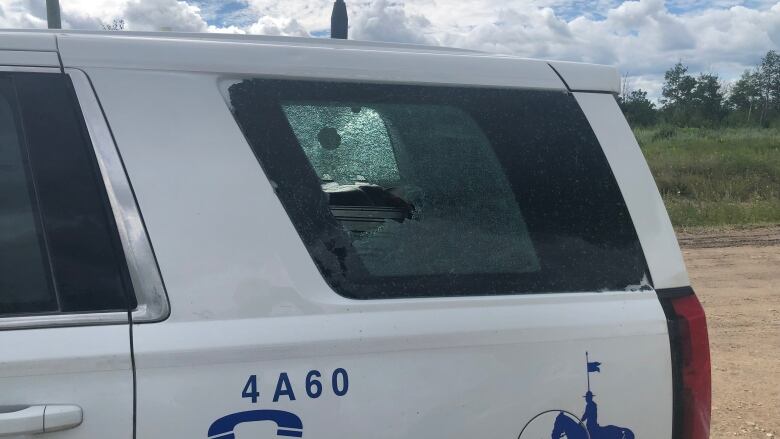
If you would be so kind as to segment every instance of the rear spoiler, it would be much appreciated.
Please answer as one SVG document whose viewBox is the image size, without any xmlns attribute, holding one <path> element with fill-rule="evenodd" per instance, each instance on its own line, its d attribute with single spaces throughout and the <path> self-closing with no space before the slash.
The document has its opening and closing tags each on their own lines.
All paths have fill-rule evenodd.
<svg viewBox="0 0 780 439">
<path fill-rule="evenodd" d="M 571 92 L 593 92 L 615 94 L 619 94 L 621 90 L 620 83 L 620 75 L 617 68 L 609 66 L 570 62 L 553 61 L 548 63 L 553 70 L 555 71 Z"/>
</svg>

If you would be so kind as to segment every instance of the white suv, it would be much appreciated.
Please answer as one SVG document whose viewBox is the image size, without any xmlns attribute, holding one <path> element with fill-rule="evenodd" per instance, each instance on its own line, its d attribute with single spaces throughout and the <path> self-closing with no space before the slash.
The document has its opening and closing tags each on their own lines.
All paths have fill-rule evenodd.
<svg viewBox="0 0 780 439">
<path fill-rule="evenodd" d="M 710 413 L 710 365 L 705 317 L 690 285 L 671 224 L 643 156 L 615 100 L 620 76 L 609 67 L 522 59 L 452 49 L 333 40 L 184 34 L 4 31 L 0 39 L 0 435 L 52 438 L 307 438 L 707 439 Z"/>
</svg>

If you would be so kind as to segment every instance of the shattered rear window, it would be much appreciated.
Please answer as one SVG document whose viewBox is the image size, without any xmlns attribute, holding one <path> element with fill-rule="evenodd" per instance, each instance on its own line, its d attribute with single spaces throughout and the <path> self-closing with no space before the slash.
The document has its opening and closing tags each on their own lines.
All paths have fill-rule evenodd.
<svg viewBox="0 0 780 439">
<path fill-rule="evenodd" d="M 646 282 L 646 264 L 624 202 L 601 148 L 573 97 L 560 92 L 309 82 L 253 79 L 229 87 L 231 105 L 236 118 L 321 273 L 336 292 L 354 299 L 620 290 Z"/>
<path fill-rule="evenodd" d="M 299 142 L 311 164 L 322 180 L 345 184 L 360 180 L 386 184 L 396 184 L 399 179 L 398 171 L 389 137 L 380 115 L 373 109 L 340 105 L 325 105 L 298 103 L 285 103 L 282 107 Z M 329 135 L 338 139 L 338 144 L 329 145 Z"/>
</svg>

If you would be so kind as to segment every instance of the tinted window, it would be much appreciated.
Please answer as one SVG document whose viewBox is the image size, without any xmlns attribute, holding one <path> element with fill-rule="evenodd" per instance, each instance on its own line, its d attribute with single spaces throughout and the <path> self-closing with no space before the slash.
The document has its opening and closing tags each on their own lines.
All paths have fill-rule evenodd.
<svg viewBox="0 0 780 439">
<path fill-rule="evenodd" d="M 229 88 L 231 104 L 237 119 L 319 269 L 335 291 L 352 298 L 373 298 L 500 294 L 540 292 L 621 290 L 641 283 L 648 271 L 624 202 L 598 142 L 572 96 L 558 92 L 256 80 L 246 80 Z"/>
<path fill-rule="evenodd" d="M 0 73 L 0 225 L 0 314 L 14 314 L 124 310 L 136 305 L 129 302 L 128 279 L 118 238 L 97 167 L 69 81 L 64 75 L 28 73 Z"/>
<path fill-rule="evenodd" d="M 0 293 L 0 308 L 5 312 L 23 312 L 33 310 L 52 310 L 56 308 L 56 301 L 51 289 L 51 281 L 48 263 L 45 258 L 45 242 L 32 188 L 29 161 L 20 139 L 21 130 L 18 124 L 18 116 L 12 103 L 13 93 L 9 79 L 0 77 Z"/>
</svg>

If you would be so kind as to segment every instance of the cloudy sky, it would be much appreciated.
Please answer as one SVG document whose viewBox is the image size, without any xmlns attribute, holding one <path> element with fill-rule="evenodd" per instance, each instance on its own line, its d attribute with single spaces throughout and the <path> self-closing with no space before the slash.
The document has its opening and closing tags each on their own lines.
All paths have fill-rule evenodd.
<svg viewBox="0 0 780 439">
<path fill-rule="evenodd" d="M 636 0 L 347 0 L 350 17 L 350 37 L 357 39 L 447 45 L 536 58 L 581 61 L 617 65 L 623 73 L 630 75 L 633 88 L 644 88 L 657 97 L 664 71 L 680 59 L 695 72 L 717 72 L 726 81 L 735 79 L 744 70 L 756 64 L 769 49 L 780 49 L 780 0 Z M 125 20 L 127 30 L 158 30 L 165 29 L 201 32 L 224 32 L 321 37 L 328 35 L 331 0 L 61 0 L 63 28 L 95 29 L 118 18 Z M 45 0 L 0 0 L 0 28 L 22 28 L 45 27 Z"/>
</svg>

